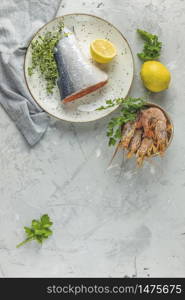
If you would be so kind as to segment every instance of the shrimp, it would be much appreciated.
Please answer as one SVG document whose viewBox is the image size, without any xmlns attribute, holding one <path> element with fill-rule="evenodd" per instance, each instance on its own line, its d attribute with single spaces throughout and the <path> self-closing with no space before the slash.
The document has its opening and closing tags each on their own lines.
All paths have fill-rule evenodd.
<svg viewBox="0 0 185 300">
<path fill-rule="evenodd" d="M 132 138 L 134 134 L 135 130 L 135 124 L 136 126 L 135 122 L 129 122 L 125 124 L 122 131 L 122 137 L 120 143 L 121 147 L 125 148 L 127 149 Z"/>
<path fill-rule="evenodd" d="M 155 137 L 157 146 L 157 150 L 162 154 L 165 150 L 168 142 L 168 138 L 166 124 L 160 120 L 156 123 L 155 130 Z"/>
<path fill-rule="evenodd" d="M 165 130 L 166 124 L 166 118 L 164 114 L 160 109 L 155 107 L 151 107 L 151 108 L 143 110 L 140 113 L 139 119 L 136 124 L 136 128 L 140 128 L 143 127 L 144 131 L 144 136 L 147 137 L 154 137 L 154 133 L 153 129 L 154 129 L 158 121 L 162 121 L 160 122 L 163 123 L 163 127 Z"/>
<path fill-rule="evenodd" d="M 136 129 L 134 135 L 131 140 L 130 144 L 129 145 L 129 151 L 127 155 L 127 158 L 131 158 L 133 155 L 138 149 L 140 147 L 142 135 L 142 130 L 140 129 Z"/>
<path fill-rule="evenodd" d="M 133 122 L 127 122 L 122 128 L 122 135 L 121 139 L 118 144 L 112 158 L 111 163 L 119 148 L 122 149 L 128 150 L 127 154 L 127 158 L 131 158 L 135 153 L 138 166 L 142 166 L 144 159 L 154 155 L 162 155 L 166 149 L 170 139 L 173 131 L 173 127 L 161 109 L 152 106 L 152 107 L 145 109 L 138 112 L 136 120 Z"/>
<path fill-rule="evenodd" d="M 127 149 L 132 138 L 134 134 L 135 130 L 135 122 L 128 122 L 123 126 L 122 133 L 122 137 L 120 141 L 116 147 L 115 151 L 114 152 L 111 160 L 110 163 L 111 164 L 114 158 L 118 151 L 118 150 L 122 148 Z"/>
<path fill-rule="evenodd" d="M 137 120 L 136 128 L 138 128 L 143 127 L 144 131 L 144 136 L 147 137 L 153 138 L 153 141 L 154 139 L 156 145 L 155 149 L 155 153 L 160 151 L 161 155 L 165 150 L 168 142 L 167 125 L 167 120 L 163 112 L 159 108 L 151 107 L 151 108 L 144 110 L 141 111 L 140 117 L 138 121 Z"/>
<path fill-rule="evenodd" d="M 140 166 L 142 165 L 143 161 L 146 156 L 150 156 L 153 146 L 153 139 L 148 137 L 145 137 L 142 141 L 140 146 L 138 150 L 137 151 L 136 155 L 137 159 L 137 165 Z"/>
</svg>

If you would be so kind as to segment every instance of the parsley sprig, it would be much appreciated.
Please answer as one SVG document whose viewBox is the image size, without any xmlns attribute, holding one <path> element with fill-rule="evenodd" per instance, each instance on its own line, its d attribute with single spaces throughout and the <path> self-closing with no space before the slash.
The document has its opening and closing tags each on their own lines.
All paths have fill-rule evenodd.
<svg viewBox="0 0 185 300">
<path fill-rule="evenodd" d="M 139 58 L 144 61 L 153 60 L 159 59 L 162 46 L 162 42 L 159 41 L 157 36 L 147 32 L 143 30 L 137 29 L 137 31 L 140 35 L 145 41 L 143 51 L 144 52 L 138 53 Z"/>
<path fill-rule="evenodd" d="M 128 122 L 130 122 L 135 121 L 137 114 L 138 111 L 146 105 L 146 101 L 142 98 L 137 98 L 130 97 L 126 98 L 117 98 L 113 100 L 107 100 L 106 103 L 108 105 L 99 107 L 97 110 L 102 110 L 110 108 L 114 106 L 121 105 L 120 115 L 117 117 L 112 118 L 109 123 L 107 129 L 107 135 L 109 138 L 109 146 L 114 145 L 115 145 L 117 140 L 121 139 L 121 127 Z"/>
<path fill-rule="evenodd" d="M 53 32 L 47 32 L 43 35 L 38 36 L 38 39 L 37 39 L 31 43 L 32 53 L 32 63 L 31 67 L 28 67 L 28 72 L 29 76 L 33 76 L 32 75 L 36 69 L 38 69 L 46 81 L 46 89 L 48 93 L 48 94 L 52 94 L 54 88 L 56 84 L 56 80 L 58 77 L 58 72 L 56 62 L 54 56 L 54 48 L 63 35 L 67 35 L 63 33 L 64 24 L 61 22 L 58 26 L 57 30 Z"/>
<path fill-rule="evenodd" d="M 27 238 L 16 246 L 17 248 L 33 240 L 35 240 L 39 243 L 41 243 L 51 235 L 52 235 L 52 231 L 50 228 L 52 225 L 53 224 L 47 214 L 45 214 L 39 219 L 41 220 L 32 220 L 31 227 L 24 227 L 25 233 L 27 234 Z"/>
</svg>

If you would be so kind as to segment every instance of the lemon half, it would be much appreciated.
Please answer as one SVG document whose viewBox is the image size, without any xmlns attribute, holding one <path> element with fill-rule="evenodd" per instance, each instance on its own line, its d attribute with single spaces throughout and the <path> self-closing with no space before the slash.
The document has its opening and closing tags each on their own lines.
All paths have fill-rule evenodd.
<svg viewBox="0 0 185 300">
<path fill-rule="evenodd" d="M 158 61 L 147 61 L 142 65 L 141 72 L 140 74 L 143 81 L 145 87 L 149 90 L 153 92 L 159 92 L 164 90 L 168 88 L 170 83 L 171 77 L 171 75 L 169 71 L 163 64 Z"/>
<path fill-rule="evenodd" d="M 109 41 L 105 39 L 97 39 L 93 41 L 92 41 L 90 45 L 90 50 L 92 57 L 96 62 L 103 63 L 107 63 L 111 61 L 116 55 L 117 51 L 116 52 L 116 47 Z"/>
</svg>

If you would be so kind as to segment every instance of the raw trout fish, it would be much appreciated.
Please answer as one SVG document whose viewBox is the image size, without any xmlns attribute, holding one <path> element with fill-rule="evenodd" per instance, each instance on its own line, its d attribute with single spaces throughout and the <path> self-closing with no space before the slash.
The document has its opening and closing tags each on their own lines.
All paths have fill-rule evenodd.
<svg viewBox="0 0 185 300">
<path fill-rule="evenodd" d="M 77 40 L 73 32 L 66 28 L 64 28 L 64 33 L 66 34 L 58 43 L 55 48 L 54 54 L 57 65 L 59 76 L 57 82 L 61 97 L 61 99 L 64 103 L 69 102 L 75 100 L 100 88 L 106 84 L 108 80 L 108 76 L 105 72 L 101 70 L 86 59 L 79 48 Z"/>
</svg>

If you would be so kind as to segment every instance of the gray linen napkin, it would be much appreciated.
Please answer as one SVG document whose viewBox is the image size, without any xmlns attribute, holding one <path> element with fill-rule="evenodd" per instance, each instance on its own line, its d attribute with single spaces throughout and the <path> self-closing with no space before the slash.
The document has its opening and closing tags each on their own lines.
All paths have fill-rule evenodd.
<svg viewBox="0 0 185 300">
<path fill-rule="evenodd" d="M 0 102 L 1 104 L 14 122 L 27 141 L 31 146 L 35 145 L 40 139 L 47 129 L 49 122 L 49 118 L 47 114 L 41 110 L 32 98 L 27 89 L 24 78 L 23 65 L 26 48 L 34 32 L 51 19 L 55 17 L 61 2 L 61 0 L 44 0 L 40 1 L 28 0 L 1 0 L 0 5 Z"/>
</svg>

